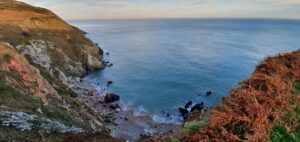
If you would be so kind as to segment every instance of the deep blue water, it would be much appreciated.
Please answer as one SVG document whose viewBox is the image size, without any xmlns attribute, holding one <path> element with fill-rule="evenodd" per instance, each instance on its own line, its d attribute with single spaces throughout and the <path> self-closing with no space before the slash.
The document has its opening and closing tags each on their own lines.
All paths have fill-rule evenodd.
<svg viewBox="0 0 300 142">
<path fill-rule="evenodd" d="M 113 63 L 113 67 L 89 75 L 89 78 L 96 83 L 99 82 L 103 83 L 109 80 L 115 81 L 110 90 L 117 93 L 121 96 L 123 102 L 130 104 L 136 107 L 142 107 L 148 111 L 156 113 L 174 110 L 179 106 L 184 105 L 186 101 L 203 102 L 209 106 L 213 106 L 221 101 L 222 97 L 228 95 L 231 88 L 236 86 L 238 82 L 247 78 L 263 58 L 267 56 L 296 50 L 300 48 L 300 21 L 290 20 L 270 20 L 240 19 L 173 19 L 171 20 L 109 20 L 87 21 L 70 21 L 70 23 L 88 32 L 88 37 L 99 44 L 104 50 L 110 53 L 108 59 Z M 214 94 L 210 96 L 198 96 L 210 90 Z"/>
</svg>

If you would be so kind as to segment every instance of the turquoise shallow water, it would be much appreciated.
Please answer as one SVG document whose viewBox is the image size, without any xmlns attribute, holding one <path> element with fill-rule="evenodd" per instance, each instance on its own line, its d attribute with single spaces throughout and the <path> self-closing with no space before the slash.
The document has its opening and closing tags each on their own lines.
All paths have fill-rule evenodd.
<svg viewBox="0 0 300 142">
<path fill-rule="evenodd" d="M 108 20 L 86 21 L 68 21 L 72 24 L 88 32 L 87 36 L 99 44 L 106 51 L 111 54 L 106 59 L 111 61 L 114 66 L 103 71 L 95 72 L 88 76 L 94 83 L 104 83 L 109 80 L 115 81 L 110 90 L 117 93 L 121 96 L 123 102 L 148 111 L 154 113 L 159 113 L 167 111 L 173 111 L 190 100 L 197 102 L 203 101 L 207 106 L 213 106 L 221 101 L 222 97 L 229 95 L 230 88 L 235 87 L 239 81 L 246 79 L 264 57 L 281 53 L 293 51 L 300 47 L 300 21 L 290 20 L 265 20 L 243 19 L 170 19 L 168 20 Z M 198 96 L 210 90 L 214 94 L 210 96 Z"/>
</svg>

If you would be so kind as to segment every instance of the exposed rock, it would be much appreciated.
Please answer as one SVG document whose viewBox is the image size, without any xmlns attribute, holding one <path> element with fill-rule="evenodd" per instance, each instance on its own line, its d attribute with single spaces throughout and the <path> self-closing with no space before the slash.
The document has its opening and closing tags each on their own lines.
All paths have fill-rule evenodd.
<svg viewBox="0 0 300 142">
<path fill-rule="evenodd" d="M 0 42 L 1 43 L 7 46 L 8 47 L 13 48 L 13 47 L 10 43 L 4 42 Z M 1 35 L 0 33 L 0 37 L 1 39 Z"/>
<path fill-rule="evenodd" d="M 31 140 L 34 141 L 49 141 L 44 137 L 62 136 L 61 141 L 69 140 L 69 136 L 74 135 L 80 138 L 82 134 L 76 135 L 74 134 L 86 132 L 87 136 L 96 132 L 100 132 L 100 141 L 107 138 L 107 131 L 104 127 L 102 114 L 94 113 L 90 106 L 85 105 L 77 99 L 68 97 L 78 93 L 71 89 L 71 87 L 76 88 L 81 81 L 77 82 L 72 80 L 72 78 L 83 77 L 87 72 L 103 68 L 102 61 L 103 51 L 90 40 L 85 37 L 80 30 L 69 25 L 49 10 L 33 6 L 14 0 L 0 0 L 0 67 L 1 73 L 0 77 L 1 85 L 1 95 L 5 96 L 5 99 L 1 101 L 1 108 L 7 110 L 15 110 L 21 112 L 12 112 L 0 111 L 0 125 L 5 126 L 4 130 L 8 129 L 9 133 L 1 133 L 1 141 L 3 137 L 7 137 L 6 141 L 15 141 L 15 139 L 11 139 L 12 132 L 19 131 L 16 141 L 35 138 L 42 134 L 42 140 Z M 118 108 L 114 110 L 107 108 L 103 111 L 115 112 Z M 38 115 L 29 114 L 30 111 Z M 67 133 L 68 136 L 64 135 L 59 133 Z M 100 97 L 104 102 L 104 96 Z M 21 131 L 29 131 L 21 134 Z M 92 97 L 97 96 L 93 93 Z M 42 133 L 48 133 L 44 136 Z M 85 90 L 80 91 L 85 93 Z"/>
<path fill-rule="evenodd" d="M 120 109 L 121 107 L 117 104 L 111 104 L 109 107 L 109 108 L 114 109 Z"/>
<path fill-rule="evenodd" d="M 204 104 L 202 101 L 200 104 L 196 104 L 192 107 L 190 112 L 199 111 L 200 111 L 204 108 Z"/>
<path fill-rule="evenodd" d="M 87 61 L 88 69 L 93 71 L 94 70 L 100 69 L 103 68 L 103 65 L 99 58 L 97 58 L 93 56 L 89 53 L 87 53 Z"/>
<path fill-rule="evenodd" d="M 208 96 L 212 95 L 212 93 L 213 92 L 209 91 L 205 94 Z"/>
<path fill-rule="evenodd" d="M 33 95 L 39 97 L 41 97 L 45 105 L 49 104 L 48 103 L 47 99 L 47 95 L 57 95 L 57 93 L 55 89 L 49 84 L 49 82 L 42 77 L 39 70 L 33 66 L 29 64 L 29 63 L 26 59 L 26 58 L 19 54 L 17 52 L 10 48 L 0 44 L 0 58 L 1 58 L 6 55 L 8 55 L 11 57 L 10 61 L 2 64 L 2 66 L 0 63 L 0 69 L 3 70 L 10 72 L 14 72 L 18 74 L 19 78 L 18 79 L 20 80 L 16 80 L 16 78 L 7 78 L 12 84 L 13 85 L 23 88 L 29 92 Z"/>
<path fill-rule="evenodd" d="M 38 65 L 47 69 L 50 69 L 52 62 L 48 54 L 47 49 L 48 48 L 45 41 L 39 40 L 35 40 L 37 41 L 32 41 L 31 40 L 30 45 L 22 45 L 15 47 L 24 55 L 28 55 L 34 63 Z"/>
<path fill-rule="evenodd" d="M 1 32 L 0 41 L 2 41 L 18 47 L 22 54 L 28 55 L 34 63 L 46 69 L 50 70 L 50 68 L 59 68 L 67 77 L 72 76 L 76 76 L 80 77 L 84 76 L 87 72 L 103 68 L 101 60 L 102 60 L 103 51 L 89 39 L 85 37 L 81 30 L 70 25 L 49 10 L 31 6 L 24 3 L 10 0 L 8 1 L 0 1 L 0 26 Z"/>
<path fill-rule="evenodd" d="M 108 86 L 113 84 L 113 81 L 108 81 L 107 83 L 107 87 Z"/>
<path fill-rule="evenodd" d="M 185 118 L 186 118 L 188 114 L 188 110 L 184 108 L 180 107 L 178 109 L 181 114 L 182 117 Z"/>
<path fill-rule="evenodd" d="M 119 101 L 120 98 L 121 97 L 114 93 L 107 93 L 105 97 L 105 102 L 110 103 L 114 102 Z"/>
<path fill-rule="evenodd" d="M 42 108 L 39 108 L 35 110 L 41 114 L 43 114 L 42 110 L 40 109 Z"/>
<path fill-rule="evenodd" d="M 37 131 L 43 133 L 51 133 L 55 132 L 62 133 L 81 133 L 85 132 L 84 129 L 74 126 L 69 126 L 57 121 L 52 121 L 52 120 L 36 116 L 37 115 L 30 115 L 24 112 L 13 112 L 4 111 L 0 112 L 0 124 L 3 126 L 11 126 L 22 131 Z"/>
<path fill-rule="evenodd" d="M 68 83 L 68 78 L 67 77 L 62 71 L 58 69 L 59 74 L 58 78 L 62 81 L 66 83 L 67 81 Z"/>
<path fill-rule="evenodd" d="M 114 64 L 110 63 L 106 66 L 108 67 L 112 67 L 113 65 Z"/>
<path fill-rule="evenodd" d="M 186 103 L 185 107 L 186 109 L 190 107 L 192 105 L 192 101 L 190 101 Z"/>
</svg>

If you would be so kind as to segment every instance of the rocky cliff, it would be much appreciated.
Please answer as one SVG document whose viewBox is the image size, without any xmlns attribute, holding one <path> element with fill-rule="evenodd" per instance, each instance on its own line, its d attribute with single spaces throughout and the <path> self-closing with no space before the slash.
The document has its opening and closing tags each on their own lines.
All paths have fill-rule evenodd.
<svg viewBox="0 0 300 142">
<path fill-rule="evenodd" d="M 32 6 L 21 2 L 9 0 L 0 0 L 0 41 L 17 48 L 19 52 L 27 57 L 33 63 L 49 71 L 53 75 L 62 79 L 69 76 L 83 76 L 89 71 L 103 68 L 101 60 L 103 52 L 98 46 L 84 36 L 82 31 L 69 25 L 49 10 Z"/>
<path fill-rule="evenodd" d="M 109 136 L 108 132 L 103 125 L 103 118 L 75 97 L 80 94 L 74 92 L 70 87 L 72 78 L 82 77 L 89 71 L 99 70 L 103 68 L 102 61 L 102 50 L 95 44 L 84 36 L 82 31 L 69 25 L 49 10 L 32 6 L 24 3 L 12 0 L 0 0 L 0 141 L 116 141 Z"/>
</svg>

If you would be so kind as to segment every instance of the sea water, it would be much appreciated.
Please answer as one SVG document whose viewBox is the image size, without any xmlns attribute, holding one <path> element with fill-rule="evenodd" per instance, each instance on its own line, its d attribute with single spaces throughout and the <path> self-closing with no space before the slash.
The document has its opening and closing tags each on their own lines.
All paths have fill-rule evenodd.
<svg viewBox="0 0 300 142">
<path fill-rule="evenodd" d="M 220 102 L 224 96 L 228 96 L 231 88 L 235 88 L 240 81 L 247 79 L 251 74 L 255 68 L 265 57 L 296 50 L 300 48 L 300 21 L 294 20 L 247 19 L 161 19 L 157 20 L 104 20 L 82 21 L 68 21 L 72 24 L 87 32 L 87 37 L 98 43 L 104 51 L 110 53 L 105 59 L 113 63 L 113 67 L 100 71 L 92 73 L 88 77 L 92 82 L 105 84 L 107 81 L 112 80 L 114 84 L 108 90 L 120 95 L 123 103 L 139 109 L 141 111 L 146 111 L 160 116 L 166 112 L 176 112 L 178 107 L 183 105 L 190 100 L 196 103 L 204 102 L 206 106 L 213 106 Z M 208 90 L 213 94 L 209 96 L 205 95 Z"/>
</svg>

